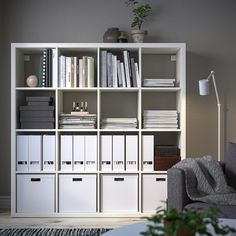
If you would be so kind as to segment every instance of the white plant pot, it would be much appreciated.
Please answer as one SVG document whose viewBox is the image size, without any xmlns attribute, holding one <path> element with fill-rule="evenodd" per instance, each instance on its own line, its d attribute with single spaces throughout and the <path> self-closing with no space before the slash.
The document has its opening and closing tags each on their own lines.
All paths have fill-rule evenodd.
<svg viewBox="0 0 236 236">
<path fill-rule="evenodd" d="M 132 30 L 131 33 L 132 38 L 134 43 L 143 43 L 146 35 L 147 35 L 147 31 L 145 30 Z"/>
</svg>

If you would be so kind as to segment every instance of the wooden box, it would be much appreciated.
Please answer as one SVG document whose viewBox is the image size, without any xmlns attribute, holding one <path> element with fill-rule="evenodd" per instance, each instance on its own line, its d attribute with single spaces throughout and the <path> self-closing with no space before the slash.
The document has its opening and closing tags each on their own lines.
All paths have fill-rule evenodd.
<svg viewBox="0 0 236 236">
<path fill-rule="evenodd" d="M 155 156 L 154 159 L 154 170 L 157 171 L 163 170 L 165 171 L 172 167 L 174 165 L 181 160 L 181 157 L 179 156 L 163 156 L 165 157 L 161 156 Z"/>
</svg>

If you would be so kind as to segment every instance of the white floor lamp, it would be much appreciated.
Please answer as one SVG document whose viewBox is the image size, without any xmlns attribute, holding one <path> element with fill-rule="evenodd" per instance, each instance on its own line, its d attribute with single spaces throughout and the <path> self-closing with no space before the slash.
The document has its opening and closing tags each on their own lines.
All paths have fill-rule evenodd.
<svg viewBox="0 0 236 236">
<path fill-rule="evenodd" d="M 221 128 L 220 123 L 221 125 L 220 118 L 220 109 L 221 105 L 219 99 L 218 92 L 215 80 L 215 75 L 214 71 L 211 71 L 209 75 L 206 79 L 199 80 L 199 94 L 203 96 L 208 95 L 209 95 L 209 85 L 210 79 L 212 79 L 214 86 L 216 96 L 218 111 L 218 161 L 220 161 L 221 160 L 220 155 L 221 145 L 220 138 L 221 140 L 220 133 Z"/>
</svg>

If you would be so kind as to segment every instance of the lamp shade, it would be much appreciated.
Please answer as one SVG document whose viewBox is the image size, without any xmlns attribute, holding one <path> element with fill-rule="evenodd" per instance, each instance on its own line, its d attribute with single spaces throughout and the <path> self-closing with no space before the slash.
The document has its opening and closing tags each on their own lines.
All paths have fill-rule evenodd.
<svg viewBox="0 0 236 236">
<path fill-rule="evenodd" d="M 208 95 L 209 95 L 209 80 L 207 79 L 201 79 L 203 80 L 199 80 L 199 94 L 203 96 Z"/>
</svg>

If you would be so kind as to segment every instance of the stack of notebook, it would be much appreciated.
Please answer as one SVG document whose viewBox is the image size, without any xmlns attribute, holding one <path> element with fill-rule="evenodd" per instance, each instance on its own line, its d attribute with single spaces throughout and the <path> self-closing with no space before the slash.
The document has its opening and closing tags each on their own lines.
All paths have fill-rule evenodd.
<svg viewBox="0 0 236 236">
<path fill-rule="evenodd" d="M 172 129 L 178 128 L 178 114 L 176 110 L 144 110 L 143 117 L 143 128 L 166 128 L 174 128 Z"/>
<path fill-rule="evenodd" d="M 53 105 L 53 98 L 49 96 L 28 96 L 30 97 L 26 97 L 27 106 L 20 106 L 20 120 L 21 128 L 24 129 L 52 129 L 56 126 L 54 125 L 55 121 L 54 116 L 54 111 L 55 107 Z"/>
<path fill-rule="evenodd" d="M 175 85 L 175 79 L 159 79 L 156 78 L 152 79 L 144 79 L 143 84 L 144 87 L 174 87 Z"/>
<path fill-rule="evenodd" d="M 137 119 L 135 118 L 104 118 L 106 119 L 102 119 L 102 129 L 136 129 L 137 127 Z"/>
<path fill-rule="evenodd" d="M 95 129 L 96 127 L 96 119 L 97 115 L 95 114 L 91 114 L 84 112 L 73 112 L 76 114 L 69 114 L 61 113 L 59 116 L 59 128 L 66 129 Z"/>
</svg>

